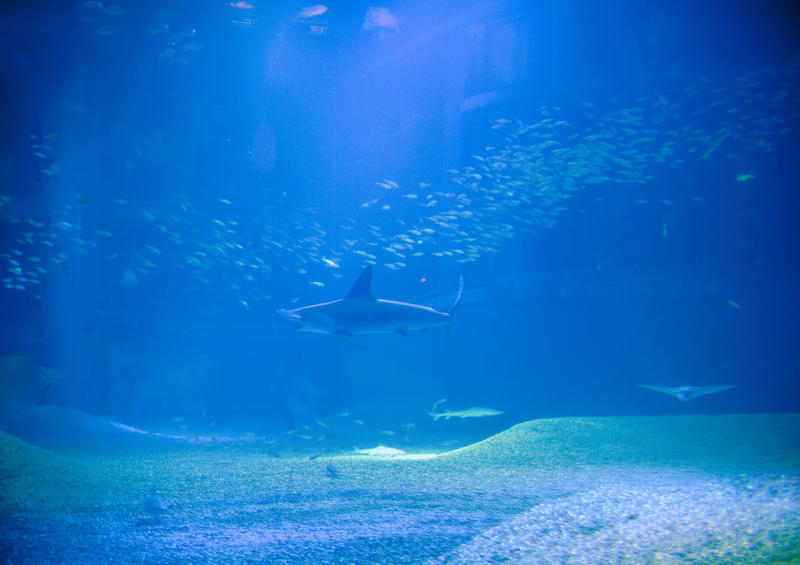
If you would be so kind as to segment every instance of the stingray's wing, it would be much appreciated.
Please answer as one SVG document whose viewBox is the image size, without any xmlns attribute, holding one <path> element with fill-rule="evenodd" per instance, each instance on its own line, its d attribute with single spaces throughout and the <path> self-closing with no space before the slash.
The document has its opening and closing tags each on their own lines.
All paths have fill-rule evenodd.
<svg viewBox="0 0 800 565">
<path fill-rule="evenodd" d="M 668 387 L 655 385 L 643 384 L 639 384 L 640 387 L 659 392 L 667 394 L 677 398 L 683 401 L 686 399 L 681 395 L 679 390 L 673 387 Z"/>
<path fill-rule="evenodd" d="M 739 385 L 718 385 L 716 386 L 710 386 L 698 387 L 691 391 L 690 395 L 689 395 L 691 399 L 697 398 L 705 395 L 712 394 L 720 392 L 734 388 Z"/>
</svg>

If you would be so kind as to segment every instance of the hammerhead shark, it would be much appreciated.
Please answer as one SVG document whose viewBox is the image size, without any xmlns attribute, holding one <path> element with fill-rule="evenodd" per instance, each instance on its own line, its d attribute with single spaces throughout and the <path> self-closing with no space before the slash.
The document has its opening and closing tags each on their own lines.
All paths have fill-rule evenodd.
<svg viewBox="0 0 800 565">
<path fill-rule="evenodd" d="M 291 309 L 281 309 L 277 312 L 285 318 L 294 322 L 298 331 L 314 332 L 337 335 L 359 347 L 365 347 L 354 339 L 354 334 L 399 333 L 403 335 L 412 330 L 424 330 L 435 327 L 447 327 L 462 298 L 463 290 L 463 275 L 460 279 L 459 289 L 454 304 L 446 311 L 439 311 L 431 307 L 410 303 L 378 298 L 374 297 L 371 290 L 373 269 L 371 265 L 367 265 L 349 292 L 343 299 Z"/>
</svg>

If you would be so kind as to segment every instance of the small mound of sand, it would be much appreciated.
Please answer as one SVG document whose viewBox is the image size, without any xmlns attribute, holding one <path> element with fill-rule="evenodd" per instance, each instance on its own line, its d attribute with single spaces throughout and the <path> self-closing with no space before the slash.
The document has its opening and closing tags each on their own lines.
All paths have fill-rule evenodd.
<svg viewBox="0 0 800 565">
<path fill-rule="evenodd" d="M 53 494 L 74 487 L 80 473 L 75 464 L 68 459 L 32 445 L 0 431 L 0 509 L 4 510 L 23 507 L 33 507 L 50 502 Z"/>
<path fill-rule="evenodd" d="M 661 416 L 653 417 L 589 417 L 557 418 L 524 422 L 482 441 L 442 455 L 446 458 L 471 459 L 503 465 L 524 465 L 566 467 L 578 465 L 625 465 L 718 467 L 783 471 L 800 468 L 800 415 L 786 415 Z"/>
<path fill-rule="evenodd" d="M 658 475 L 636 474 L 624 477 L 624 481 L 542 504 L 478 535 L 469 542 L 430 563 L 493 563 L 506 562 L 539 564 L 650 563 L 740 563 L 795 562 L 800 556 L 800 502 L 797 497 L 800 483 L 779 478 L 750 478 L 742 484 L 714 477 L 678 472 Z"/>
</svg>

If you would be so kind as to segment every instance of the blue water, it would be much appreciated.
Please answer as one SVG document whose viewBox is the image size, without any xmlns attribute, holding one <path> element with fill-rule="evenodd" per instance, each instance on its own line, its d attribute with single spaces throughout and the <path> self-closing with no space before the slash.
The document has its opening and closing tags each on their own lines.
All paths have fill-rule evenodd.
<svg viewBox="0 0 800 565">
<path fill-rule="evenodd" d="M 408 1 L 315 4 L 238 1 L 74 1 L 4 4 L 0 8 L 0 538 L 0 561 L 11 563 L 332 563 L 795 562 L 798 558 L 800 363 L 800 138 L 800 11 L 789 1 L 634 2 Z M 387 331 L 373 335 L 341 320 L 355 312 Z"/>
<path fill-rule="evenodd" d="M 409 422 L 431 425 L 425 411 L 443 397 L 451 407 L 484 406 L 504 411 L 502 417 L 478 422 L 488 434 L 524 420 L 551 416 L 790 412 L 800 409 L 798 222 L 798 14 L 792 2 L 637 3 L 397 2 L 382 8 L 359 2 L 323 6 L 253 3 L 76 2 L 5 6 L 2 13 L 2 205 L 0 209 L 2 351 L 6 361 L 4 389 L 24 389 L 18 403 L 63 406 L 147 427 L 190 426 L 276 417 L 291 428 L 344 412 L 367 415 L 375 428 Z M 362 337 L 364 349 L 336 336 L 296 332 L 276 311 L 342 298 L 366 264 L 374 264 L 374 295 L 448 309 L 463 274 L 466 294 L 448 329 Z M 685 403 L 636 385 L 730 385 L 736 388 Z"/>
</svg>

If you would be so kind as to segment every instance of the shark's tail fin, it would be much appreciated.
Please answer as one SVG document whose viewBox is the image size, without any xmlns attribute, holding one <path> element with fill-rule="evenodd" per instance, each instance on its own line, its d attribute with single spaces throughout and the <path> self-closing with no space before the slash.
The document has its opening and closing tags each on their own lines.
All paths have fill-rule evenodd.
<svg viewBox="0 0 800 565">
<path fill-rule="evenodd" d="M 459 287 L 455 302 L 447 312 L 448 315 L 452 316 L 455 312 L 459 305 L 462 299 L 464 287 L 464 280 L 463 275 L 460 275 L 459 282 Z"/>
<path fill-rule="evenodd" d="M 438 405 L 439 405 L 447 401 L 447 399 L 442 399 L 434 403 L 430 411 L 428 411 L 428 414 L 433 417 L 433 420 L 436 421 L 441 417 L 443 416 L 443 414 L 436 411 Z"/>
</svg>

